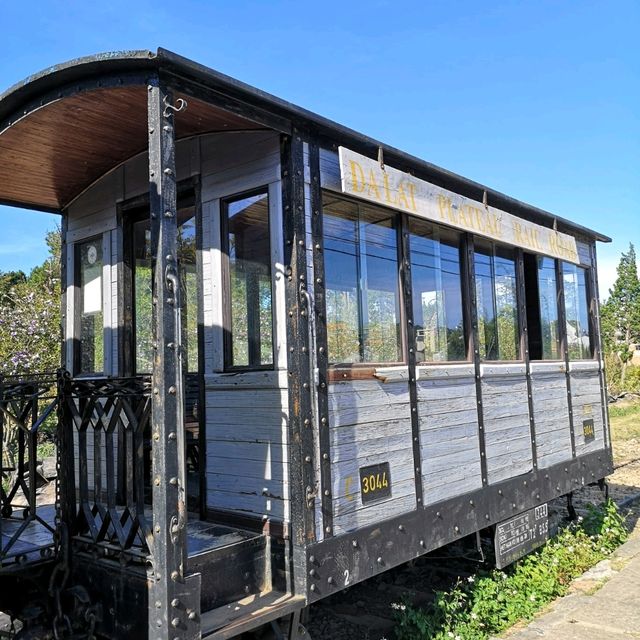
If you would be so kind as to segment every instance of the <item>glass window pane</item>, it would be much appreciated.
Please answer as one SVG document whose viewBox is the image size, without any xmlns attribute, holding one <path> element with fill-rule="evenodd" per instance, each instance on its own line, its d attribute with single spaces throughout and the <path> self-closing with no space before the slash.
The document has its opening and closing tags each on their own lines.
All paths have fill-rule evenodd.
<svg viewBox="0 0 640 640">
<path fill-rule="evenodd" d="M 133 282 L 135 330 L 135 349 L 136 373 L 151 373 L 153 366 L 153 345 L 152 298 L 152 266 L 150 220 L 146 218 L 133 224 L 133 245 L 134 275 Z"/>
<path fill-rule="evenodd" d="M 519 330 L 517 308 L 516 270 L 513 250 L 501 247 L 495 247 L 477 240 L 475 255 L 475 286 L 478 320 L 478 337 L 480 358 L 486 360 L 514 360 L 519 358 Z"/>
<path fill-rule="evenodd" d="M 556 360 L 561 358 L 558 319 L 557 288 L 555 260 L 547 257 L 538 257 L 538 288 L 540 315 L 540 329 L 542 344 L 542 359 Z"/>
<path fill-rule="evenodd" d="M 101 237 L 76 245 L 76 258 L 79 263 L 79 281 L 80 290 L 78 315 L 79 323 L 79 351 L 78 358 L 80 374 L 100 373 L 104 371 L 104 328 L 103 319 L 102 280 L 103 258 Z"/>
<path fill-rule="evenodd" d="M 395 216 L 362 210 L 360 217 L 360 258 L 362 266 L 363 332 L 364 362 L 382 363 L 387 362 L 398 362 L 402 357 L 400 352 L 398 263 L 397 258 L 397 236 L 393 223 Z"/>
<path fill-rule="evenodd" d="M 265 192 L 226 202 L 228 231 L 227 242 L 229 266 L 230 328 L 230 347 L 227 357 L 227 367 L 249 367 L 273 365 L 272 308 L 271 263 L 269 233 L 268 196 Z"/>
<path fill-rule="evenodd" d="M 328 348 L 330 361 L 334 363 L 349 363 L 370 362 L 374 363 L 397 362 L 402 360 L 401 350 L 397 248 L 397 236 L 394 222 L 395 215 L 339 199 L 332 200 L 326 193 L 323 212 Z"/>
<path fill-rule="evenodd" d="M 496 247 L 495 258 L 495 287 L 497 322 L 498 346 L 498 360 L 518 360 L 519 348 L 519 332 L 517 304 L 516 268 L 513 250 L 500 247 Z"/>
<path fill-rule="evenodd" d="M 416 358 L 418 362 L 466 360 L 461 287 L 459 236 L 419 220 L 410 219 L 410 243 L 413 309 L 416 345 L 415 346 Z"/>
<path fill-rule="evenodd" d="M 358 277 L 359 270 L 357 245 L 358 227 L 358 214 L 357 205 L 349 202 L 339 202 L 330 206 L 325 206 L 323 220 L 325 267 L 328 352 L 332 362 L 351 363 L 361 362 L 359 322 L 360 308 Z"/>
<path fill-rule="evenodd" d="M 197 314 L 198 310 L 196 232 L 195 208 L 190 206 L 178 210 L 178 227 L 177 250 L 181 291 L 180 295 L 181 311 L 181 334 L 184 357 L 183 372 L 198 372 L 198 321 Z"/>
<path fill-rule="evenodd" d="M 498 353 L 495 302 L 494 297 L 492 261 L 492 251 L 490 247 L 477 246 L 475 253 L 475 288 L 477 308 L 479 355 L 482 360 L 498 360 Z"/>
<path fill-rule="evenodd" d="M 592 355 L 591 340 L 589 322 L 589 311 L 586 269 L 577 266 L 569 263 L 562 263 L 564 290 L 568 356 L 571 360 L 583 359 L 590 359 Z"/>
</svg>

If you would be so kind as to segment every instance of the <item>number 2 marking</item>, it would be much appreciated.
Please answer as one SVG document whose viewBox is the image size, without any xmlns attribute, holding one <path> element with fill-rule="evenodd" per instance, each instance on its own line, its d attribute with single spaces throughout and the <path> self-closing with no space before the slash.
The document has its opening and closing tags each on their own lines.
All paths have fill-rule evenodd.
<svg viewBox="0 0 640 640">
<path fill-rule="evenodd" d="M 345 587 L 349 585 L 350 579 L 350 574 L 348 569 L 344 570 L 344 579 L 345 577 L 344 585 Z"/>
</svg>

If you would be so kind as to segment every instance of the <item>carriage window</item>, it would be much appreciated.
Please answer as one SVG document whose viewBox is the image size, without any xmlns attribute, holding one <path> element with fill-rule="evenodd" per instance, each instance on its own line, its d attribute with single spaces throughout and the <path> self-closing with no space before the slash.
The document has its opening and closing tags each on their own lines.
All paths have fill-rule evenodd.
<svg viewBox="0 0 640 640">
<path fill-rule="evenodd" d="M 517 312 L 516 268 L 513 250 L 505 247 L 494 246 L 477 240 L 474 259 L 475 263 L 475 289 L 477 306 L 479 349 L 481 360 L 515 360 L 519 358 L 519 330 Z"/>
<path fill-rule="evenodd" d="M 225 366 L 233 368 L 239 367 L 250 368 L 269 367 L 273 365 L 271 262 L 269 234 L 269 222 L 268 193 L 264 191 L 223 202 L 224 223 L 226 227 L 225 241 L 228 264 L 228 305 L 227 328 L 225 335 Z"/>
<path fill-rule="evenodd" d="M 415 333 L 415 349 L 417 362 L 447 361 L 466 360 L 466 353 L 461 285 L 460 256 L 460 240 L 458 234 L 444 230 L 421 220 L 411 219 L 409 228 L 410 232 L 410 246 L 413 310 Z"/>
<path fill-rule="evenodd" d="M 553 258 L 524 253 L 526 301 L 527 306 L 528 344 L 530 359 L 535 360 L 559 360 L 561 356 L 559 331 L 558 298 L 556 271 L 556 262 Z"/>
<path fill-rule="evenodd" d="M 101 236 L 78 244 L 75 249 L 75 255 L 77 267 L 77 282 L 79 286 L 78 306 L 76 312 L 77 324 L 76 335 L 78 339 L 75 357 L 76 361 L 75 368 L 78 374 L 102 373 L 104 369 L 103 313 L 102 296 L 102 273 L 103 261 Z"/>
<path fill-rule="evenodd" d="M 328 354 L 331 363 L 374 363 L 397 362 L 402 360 L 400 325 L 397 238 L 393 214 L 325 195 L 323 224 L 324 230 Z"/>
<path fill-rule="evenodd" d="M 555 260 L 547 257 L 538 257 L 538 297 L 540 309 L 541 359 L 560 359 L 560 345 L 558 321 L 557 284 L 555 266 Z"/>
<path fill-rule="evenodd" d="M 565 305 L 568 357 L 573 360 L 582 359 L 589 359 L 593 356 L 590 332 L 587 278 L 585 269 L 569 263 L 562 263 Z"/>
</svg>

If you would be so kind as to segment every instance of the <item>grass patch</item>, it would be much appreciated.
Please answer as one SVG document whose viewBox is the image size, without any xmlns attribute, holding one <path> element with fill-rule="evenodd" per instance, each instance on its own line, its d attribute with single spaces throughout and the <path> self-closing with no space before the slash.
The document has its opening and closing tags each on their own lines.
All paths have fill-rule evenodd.
<svg viewBox="0 0 640 640">
<path fill-rule="evenodd" d="M 457 582 L 452 590 L 437 593 L 433 604 L 427 609 L 417 609 L 405 603 L 394 605 L 397 616 L 396 637 L 400 640 L 483 640 L 510 627 L 519 621 L 529 619 L 553 599 L 566 593 L 573 579 L 606 557 L 629 537 L 622 518 L 612 500 L 599 507 L 591 507 L 589 516 L 579 523 L 567 527 L 543 547 L 502 571 L 496 570 L 482 573 Z"/>
<path fill-rule="evenodd" d="M 640 443 L 640 402 L 626 402 L 622 404 L 609 405 L 609 412 L 614 454 L 614 461 L 616 465 L 628 462 L 638 457 L 638 446 Z"/>
<path fill-rule="evenodd" d="M 43 460 L 49 457 L 55 456 L 56 452 L 56 447 L 55 443 L 46 441 L 37 444 L 37 460 Z"/>
</svg>

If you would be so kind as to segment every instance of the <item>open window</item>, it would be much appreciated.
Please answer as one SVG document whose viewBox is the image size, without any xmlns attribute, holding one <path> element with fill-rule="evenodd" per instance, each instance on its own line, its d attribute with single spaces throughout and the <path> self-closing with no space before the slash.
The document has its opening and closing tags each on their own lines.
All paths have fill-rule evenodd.
<svg viewBox="0 0 640 640">
<path fill-rule="evenodd" d="M 396 214 L 325 194 L 323 212 L 328 354 L 331 363 L 393 363 L 403 361 L 401 335 Z"/>
<path fill-rule="evenodd" d="M 271 256 L 269 232 L 269 203 L 268 192 L 266 188 L 257 191 L 228 198 L 222 202 L 223 246 L 225 269 L 225 331 L 224 336 L 225 370 L 244 369 L 271 369 L 274 365 L 272 299 Z"/>
<path fill-rule="evenodd" d="M 558 293 L 558 286 L 556 268 L 556 261 L 551 257 L 529 254 L 524 254 L 525 285 L 529 356 L 531 360 L 558 360 L 562 359 L 560 336 Z"/>
</svg>

